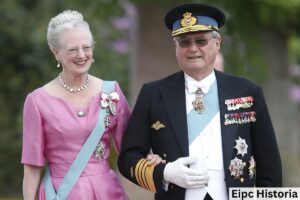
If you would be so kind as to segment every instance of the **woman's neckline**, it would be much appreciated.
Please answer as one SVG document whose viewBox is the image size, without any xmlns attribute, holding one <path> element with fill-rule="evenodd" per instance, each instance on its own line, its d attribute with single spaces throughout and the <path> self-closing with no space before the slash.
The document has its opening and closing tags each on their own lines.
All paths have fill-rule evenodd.
<svg viewBox="0 0 300 200">
<path fill-rule="evenodd" d="M 40 87 L 41 91 L 47 95 L 48 96 L 52 98 L 56 99 L 69 105 L 75 109 L 77 111 L 86 110 L 97 96 L 98 100 L 100 97 L 101 92 L 100 89 L 98 93 L 91 96 L 85 105 L 79 106 L 74 105 L 72 102 L 67 99 L 65 99 L 62 97 L 51 94 L 45 87 Z"/>
</svg>

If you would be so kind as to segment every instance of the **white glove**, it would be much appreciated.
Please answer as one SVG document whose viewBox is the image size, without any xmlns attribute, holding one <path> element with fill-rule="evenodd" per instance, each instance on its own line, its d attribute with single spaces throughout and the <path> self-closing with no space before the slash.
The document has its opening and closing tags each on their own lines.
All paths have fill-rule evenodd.
<svg viewBox="0 0 300 200">
<path fill-rule="evenodd" d="M 205 172 L 200 172 L 194 169 L 192 169 L 188 168 L 188 165 L 196 163 L 196 157 L 183 157 L 171 162 L 167 163 L 167 164 L 164 170 L 164 178 L 165 182 L 167 182 L 175 184 L 181 187 L 186 189 L 195 188 L 202 188 L 208 185 L 209 175 Z"/>
</svg>

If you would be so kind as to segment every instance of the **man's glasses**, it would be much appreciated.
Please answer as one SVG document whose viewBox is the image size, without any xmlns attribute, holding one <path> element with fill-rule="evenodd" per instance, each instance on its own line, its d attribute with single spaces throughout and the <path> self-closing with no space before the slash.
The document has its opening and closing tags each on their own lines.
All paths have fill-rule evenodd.
<svg viewBox="0 0 300 200">
<path fill-rule="evenodd" d="M 193 40 L 187 39 L 176 39 L 175 37 L 175 39 L 180 47 L 183 48 L 189 48 L 194 44 L 198 47 L 203 47 L 207 45 L 209 41 L 210 40 L 214 38 L 215 37 L 211 37 L 207 39 L 205 38 L 197 38 Z"/>
</svg>

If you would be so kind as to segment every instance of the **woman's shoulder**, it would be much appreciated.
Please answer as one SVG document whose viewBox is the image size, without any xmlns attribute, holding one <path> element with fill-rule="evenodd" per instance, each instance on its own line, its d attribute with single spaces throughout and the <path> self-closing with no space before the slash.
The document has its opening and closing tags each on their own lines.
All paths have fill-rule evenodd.
<svg viewBox="0 0 300 200">
<path fill-rule="evenodd" d="M 35 89 L 31 91 L 29 91 L 26 97 L 27 102 L 29 100 L 37 102 L 43 102 L 48 98 L 50 93 L 49 92 L 51 87 L 54 87 L 51 85 L 53 85 L 53 81 L 46 83 L 46 84 Z"/>
<path fill-rule="evenodd" d="M 45 91 L 42 85 L 41 87 L 39 87 L 29 92 L 28 93 L 26 98 L 37 98 L 43 95 Z"/>
<path fill-rule="evenodd" d="M 99 85 L 100 84 L 102 84 L 103 80 L 100 78 L 92 75 L 88 75 L 90 76 L 90 81 L 94 82 Z"/>
<path fill-rule="evenodd" d="M 91 76 L 92 79 L 94 83 L 94 87 L 96 86 L 98 88 L 100 87 L 101 92 L 103 88 L 104 85 L 105 87 L 110 86 L 108 87 L 113 86 L 117 91 L 121 90 L 121 88 L 117 80 L 104 80 L 94 76 Z"/>
<path fill-rule="evenodd" d="M 38 108 L 43 107 L 43 105 L 47 105 L 48 100 L 46 91 L 45 91 L 43 87 L 39 87 L 28 93 L 25 99 L 24 104 L 24 109 L 26 108 L 28 110 L 41 110 Z"/>
</svg>

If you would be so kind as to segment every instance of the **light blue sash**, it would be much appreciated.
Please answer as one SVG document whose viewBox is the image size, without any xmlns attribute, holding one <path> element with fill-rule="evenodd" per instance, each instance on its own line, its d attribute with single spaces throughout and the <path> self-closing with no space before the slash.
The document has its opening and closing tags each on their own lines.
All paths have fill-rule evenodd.
<svg viewBox="0 0 300 200">
<path fill-rule="evenodd" d="M 203 130 L 213 118 L 217 113 L 219 110 L 219 104 L 218 95 L 217 84 L 215 80 L 211 85 L 207 94 L 205 95 L 204 96 L 203 100 L 204 102 L 205 110 L 204 112 L 200 114 L 198 113 L 193 109 L 189 112 L 187 116 L 188 126 L 188 132 L 189 146 L 193 141 Z"/>
<path fill-rule="evenodd" d="M 106 112 L 104 109 L 100 109 L 99 113 L 99 117 L 96 125 L 89 137 L 82 147 L 67 173 L 63 179 L 61 183 L 57 192 L 56 193 L 51 180 L 50 173 L 49 169 L 47 169 L 44 180 L 45 190 L 47 200 L 65 200 L 85 168 L 93 153 L 103 134 L 105 129 L 104 126 L 104 119 Z M 103 81 L 103 92 L 110 94 L 114 90 L 115 86 L 115 81 Z"/>
</svg>

